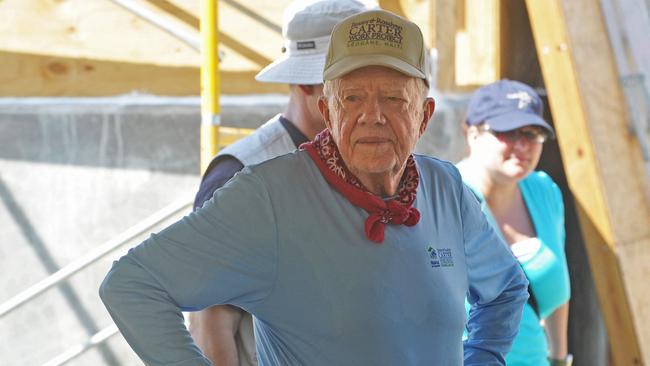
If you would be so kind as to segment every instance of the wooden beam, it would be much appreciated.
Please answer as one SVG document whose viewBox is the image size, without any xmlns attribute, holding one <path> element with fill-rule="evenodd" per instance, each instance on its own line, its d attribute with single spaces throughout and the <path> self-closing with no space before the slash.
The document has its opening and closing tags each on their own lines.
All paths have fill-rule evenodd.
<svg viewBox="0 0 650 366">
<path fill-rule="evenodd" d="M 168 34 L 110 1 L 67 0 L 63 1 L 19 0 L 1 0 L 0 6 L 0 96 L 104 96 L 138 91 L 164 95 L 199 95 L 199 53 Z M 241 0 L 224 0 L 220 12 L 220 37 L 222 94 L 286 93 L 288 89 L 284 85 L 255 82 L 254 77 L 258 71 L 280 55 L 283 41 L 277 24 L 289 0 L 258 3 L 253 11 L 240 5 Z M 198 39 L 198 0 L 141 0 L 141 4 L 189 33 L 196 33 Z"/>
<path fill-rule="evenodd" d="M 151 94 L 175 96 L 184 96 L 199 95 L 199 66 L 154 65 L 142 63 L 126 62 L 20 53 L 0 51 L 0 97 L 82 96 L 106 96 L 130 93 L 134 91 Z M 259 93 L 288 93 L 287 85 L 271 83 L 259 83 L 254 80 L 255 71 L 221 71 L 222 94 L 244 94 L 254 92 Z"/>
<path fill-rule="evenodd" d="M 638 141 L 628 131 L 626 106 L 598 0 L 526 0 L 538 54 L 554 120 L 569 184 L 574 195 L 604 318 L 608 331 L 613 359 L 617 365 L 641 365 L 650 363 L 650 292 L 647 285 L 650 257 L 650 203 L 645 195 L 647 187 Z"/>
<path fill-rule="evenodd" d="M 444 92 L 464 92 L 472 90 L 476 87 L 501 79 L 501 55 L 499 51 L 501 46 L 501 0 L 433 0 L 432 9 L 432 46 L 436 48 L 438 53 L 436 85 L 437 89 Z"/>
<path fill-rule="evenodd" d="M 464 12 L 459 16 L 464 17 L 464 27 L 458 27 L 456 31 L 455 45 L 456 53 L 455 57 L 456 85 L 463 87 L 479 86 L 490 83 L 500 79 L 500 24 L 500 14 L 501 0 L 462 0 L 465 1 Z"/>
<path fill-rule="evenodd" d="M 457 0 L 434 0 L 433 8 L 434 14 L 434 32 L 432 46 L 436 48 L 438 56 L 437 63 L 436 81 L 435 84 L 437 89 L 442 92 L 454 90 L 456 85 L 455 78 L 455 56 L 456 52 L 455 45 L 455 39 L 457 24 Z"/>
<path fill-rule="evenodd" d="M 379 6 L 383 9 L 394 13 L 403 17 L 407 16 L 405 11 L 404 10 L 401 0 L 378 0 L 378 2 Z"/>
</svg>

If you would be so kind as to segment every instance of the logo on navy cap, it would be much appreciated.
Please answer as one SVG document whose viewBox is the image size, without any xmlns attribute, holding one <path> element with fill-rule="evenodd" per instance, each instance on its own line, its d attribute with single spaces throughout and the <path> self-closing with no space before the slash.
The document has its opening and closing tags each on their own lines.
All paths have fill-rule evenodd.
<svg viewBox="0 0 650 366">
<path fill-rule="evenodd" d="M 533 101 L 532 96 L 528 93 L 524 91 L 520 91 L 516 93 L 510 93 L 506 95 L 507 100 L 508 99 L 518 99 L 518 104 L 517 108 L 521 109 L 525 109 Z"/>
</svg>

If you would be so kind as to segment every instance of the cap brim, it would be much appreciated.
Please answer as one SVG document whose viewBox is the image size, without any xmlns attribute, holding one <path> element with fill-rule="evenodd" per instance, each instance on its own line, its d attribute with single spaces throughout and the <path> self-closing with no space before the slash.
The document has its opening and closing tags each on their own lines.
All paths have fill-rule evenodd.
<svg viewBox="0 0 650 366">
<path fill-rule="evenodd" d="M 308 54 L 286 56 L 275 61 L 264 68 L 256 75 L 255 79 L 261 82 L 306 85 L 314 85 L 323 83 L 322 74 L 325 62 L 326 53 L 310 53 Z"/>
<path fill-rule="evenodd" d="M 552 127 L 537 114 L 521 112 L 510 112 L 512 113 L 503 114 L 496 117 L 486 119 L 485 122 L 490 125 L 491 129 L 498 132 L 503 132 L 512 130 L 526 126 L 538 126 L 546 129 L 552 136 L 556 136 Z"/>
<path fill-rule="evenodd" d="M 427 80 L 426 76 L 415 67 L 397 58 L 382 54 L 366 54 L 362 55 L 358 55 L 348 56 L 331 65 L 328 69 L 323 72 L 323 80 L 331 80 L 342 76 L 361 67 L 370 66 L 382 66 L 390 68 L 410 76 Z"/>
</svg>

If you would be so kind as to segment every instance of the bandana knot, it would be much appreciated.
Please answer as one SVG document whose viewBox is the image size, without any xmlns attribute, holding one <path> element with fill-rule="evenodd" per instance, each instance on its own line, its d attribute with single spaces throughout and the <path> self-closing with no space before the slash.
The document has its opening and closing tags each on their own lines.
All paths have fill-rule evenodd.
<svg viewBox="0 0 650 366">
<path fill-rule="evenodd" d="M 365 233 L 368 238 L 374 242 L 381 243 L 384 239 L 385 224 L 403 224 L 409 227 L 413 226 L 419 222 L 420 214 L 418 210 L 412 207 L 406 207 L 394 200 L 391 200 L 386 203 L 387 208 L 382 211 L 378 210 L 371 213 L 365 222 Z"/>
<path fill-rule="evenodd" d="M 329 130 L 324 130 L 316 136 L 314 140 L 301 145 L 299 149 L 306 150 L 328 183 L 353 204 L 367 211 L 369 215 L 365 222 L 364 229 L 367 238 L 376 243 L 383 243 L 384 237 L 385 225 L 390 224 L 413 226 L 417 224 L 420 218 L 420 212 L 412 206 L 416 196 L 416 192 L 419 181 L 419 176 L 414 158 L 409 156 L 406 167 L 397 190 L 397 197 L 389 200 L 383 200 L 370 192 L 363 185 L 347 168 L 341 158 L 338 149 L 331 136 Z"/>
<path fill-rule="evenodd" d="M 381 213 L 379 221 L 384 224 L 386 224 L 392 222 L 392 216 L 390 211 L 388 210 L 386 210 Z M 376 213 L 375 213 L 370 216 L 377 215 L 377 213 Z"/>
</svg>

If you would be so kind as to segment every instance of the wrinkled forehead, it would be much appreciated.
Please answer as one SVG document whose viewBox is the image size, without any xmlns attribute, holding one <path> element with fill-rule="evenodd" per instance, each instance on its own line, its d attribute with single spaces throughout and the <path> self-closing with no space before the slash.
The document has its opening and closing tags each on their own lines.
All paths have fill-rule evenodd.
<svg viewBox="0 0 650 366">
<path fill-rule="evenodd" d="M 411 87 L 415 87 L 418 78 L 410 76 L 386 67 L 378 66 L 367 66 L 348 73 L 335 80 L 341 89 L 358 88 L 367 88 L 396 89 L 400 90 Z"/>
<path fill-rule="evenodd" d="M 403 73 L 388 67 L 371 65 L 358 68 L 349 72 L 345 74 L 340 77 L 341 80 L 348 80 L 369 78 L 387 80 L 415 80 L 416 78 Z"/>
</svg>

